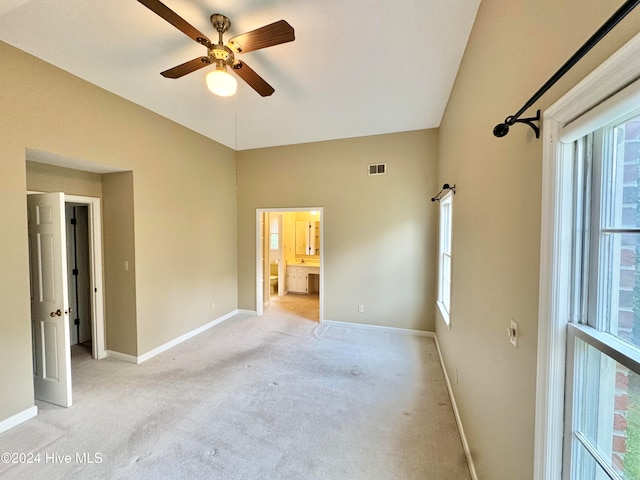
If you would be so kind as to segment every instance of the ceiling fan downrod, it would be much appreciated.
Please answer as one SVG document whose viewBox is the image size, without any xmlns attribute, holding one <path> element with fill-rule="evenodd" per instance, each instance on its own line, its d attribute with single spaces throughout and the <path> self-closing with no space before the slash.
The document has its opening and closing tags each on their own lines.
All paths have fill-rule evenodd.
<svg viewBox="0 0 640 480">
<path fill-rule="evenodd" d="M 208 53 L 209 57 L 219 70 L 224 70 L 224 65 L 232 65 L 235 60 L 233 51 L 223 44 L 223 35 L 230 27 L 231 23 L 229 18 L 221 14 L 217 13 L 211 15 L 210 20 L 212 25 L 219 35 L 219 39 L 217 44 L 210 44 L 208 48 Z"/>
</svg>

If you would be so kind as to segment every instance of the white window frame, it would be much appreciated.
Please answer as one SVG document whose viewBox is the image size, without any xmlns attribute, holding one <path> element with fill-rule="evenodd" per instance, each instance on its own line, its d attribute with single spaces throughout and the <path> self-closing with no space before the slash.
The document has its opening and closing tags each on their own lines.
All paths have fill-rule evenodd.
<svg viewBox="0 0 640 480">
<path fill-rule="evenodd" d="M 574 212 L 573 189 L 573 155 L 572 140 L 567 138 L 562 128 L 572 124 L 574 140 L 594 130 L 601 104 L 613 95 L 640 78 L 640 33 L 617 52 L 551 107 L 543 113 L 542 215 L 541 236 L 537 371 L 534 464 L 534 480 L 560 480 L 562 475 L 563 445 L 563 422 L 564 418 L 567 330 L 571 312 L 572 264 Z"/>
<path fill-rule="evenodd" d="M 452 235 L 453 199 L 454 195 L 452 191 L 449 191 L 439 199 L 439 215 L 440 219 L 439 234 L 438 263 L 439 267 L 438 272 L 438 289 L 437 306 L 446 325 L 450 328 L 451 320 L 450 310 L 451 302 L 451 283 L 452 261 Z"/>
<path fill-rule="evenodd" d="M 576 204 L 573 253 L 574 266 L 571 321 L 568 325 L 566 377 L 564 453 L 563 478 L 605 478 L 622 479 L 622 472 L 612 463 L 614 454 L 622 461 L 611 440 L 615 435 L 613 416 L 615 407 L 617 363 L 639 376 L 640 350 L 617 339 L 620 283 L 620 276 L 623 269 L 620 260 L 622 235 L 639 238 L 640 229 L 625 224 L 618 227 L 615 219 L 622 211 L 623 159 L 627 148 L 617 151 L 617 126 L 640 116 L 640 101 L 624 102 L 625 108 L 631 108 L 630 113 L 576 141 L 575 173 L 574 177 Z M 632 85 L 631 90 L 640 88 Z"/>
</svg>

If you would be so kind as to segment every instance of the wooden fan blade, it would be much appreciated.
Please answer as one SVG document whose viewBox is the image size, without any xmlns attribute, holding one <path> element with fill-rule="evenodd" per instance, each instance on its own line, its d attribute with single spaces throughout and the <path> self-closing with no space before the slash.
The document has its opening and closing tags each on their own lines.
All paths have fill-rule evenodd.
<svg viewBox="0 0 640 480">
<path fill-rule="evenodd" d="M 276 45 L 288 42 L 295 40 L 294 28 L 284 20 L 279 21 L 232 38 L 228 41 L 228 47 L 238 53 L 244 53 Z"/>
<path fill-rule="evenodd" d="M 243 62 L 238 60 L 232 67 L 233 71 L 259 94 L 263 97 L 269 96 L 274 93 L 275 90 L 261 77 Z"/>
<path fill-rule="evenodd" d="M 137 0 L 142 4 L 174 26 L 191 38 L 197 42 L 208 47 L 211 45 L 210 40 L 202 33 L 158 0 Z"/>
<path fill-rule="evenodd" d="M 172 68 L 162 72 L 161 73 L 164 77 L 169 78 L 176 79 L 199 69 L 207 66 L 211 64 L 211 60 L 207 57 L 199 57 Z"/>
</svg>

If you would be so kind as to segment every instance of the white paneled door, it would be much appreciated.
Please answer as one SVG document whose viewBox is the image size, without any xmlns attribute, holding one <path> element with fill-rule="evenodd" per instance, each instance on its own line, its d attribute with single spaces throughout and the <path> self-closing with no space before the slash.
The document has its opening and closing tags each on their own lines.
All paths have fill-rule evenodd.
<svg viewBox="0 0 640 480">
<path fill-rule="evenodd" d="M 69 311 L 67 287 L 66 249 L 64 222 L 64 193 L 59 193 L 28 195 L 29 239 L 31 287 L 31 304 L 33 347 L 34 386 L 36 399 L 66 407 L 71 406 L 72 400 L 69 324 Z"/>
</svg>

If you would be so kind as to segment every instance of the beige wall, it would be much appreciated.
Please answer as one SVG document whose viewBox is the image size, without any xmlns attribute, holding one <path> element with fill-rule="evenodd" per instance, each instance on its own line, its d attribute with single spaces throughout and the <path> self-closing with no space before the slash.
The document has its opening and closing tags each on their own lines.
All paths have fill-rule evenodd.
<svg viewBox="0 0 640 480">
<path fill-rule="evenodd" d="M 25 163 L 27 150 L 31 149 L 133 172 L 130 182 L 134 225 L 121 241 L 135 241 L 129 246 L 135 258 L 129 273 L 135 273 L 135 328 L 126 320 L 106 317 L 108 340 L 127 353 L 140 355 L 237 308 L 237 241 L 235 182 L 235 152 L 159 116 L 0 42 L 3 71 L 0 80 L 0 132 L 0 220 L 3 226 L 0 236 L 0 311 L 7 312 L 0 316 L 0 384 L 8 387 L 0 397 L 0 422 L 34 405 L 32 381 L 26 210 L 25 195 L 27 188 Z M 131 330 L 119 333 L 127 338 L 115 339 L 109 328 L 123 320 Z M 105 250 L 105 270 L 123 268 L 119 257 L 109 261 L 109 252 Z M 110 220 L 105 220 L 105 240 L 119 232 L 108 231 Z M 217 310 L 210 310 L 214 300 Z"/>
<path fill-rule="evenodd" d="M 135 242 L 135 219 L 133 191 L 133 172 L 117 172 L 103 175 L 102 182 L 104 195 L 103 206 L 103 224 L 105 308 L 106 323 L 105 327 L 106 349 L 108 350 L 135 356 L 142 352 L 138 349 L 136 269 Z M 123 269 L 125 260 L 128 264 L 128 270 Z"/>
<path fill-rule="evenodd" d="M 48 192 L 63 192 L 69 195 L 74 195 L 98 198 L 102 198 L 102 176 L 98 174 L 89 172 L 30 161 L 26 161 L 27 183 L 27 190 L 31 191 Z"/>
<path fill-rule="evenodd" d="M 255 310 L 256 208 L 323 207 L 324 319 L 423 330 L 434 330 L 433 315 L 435 271 L 435 235 L 437 208 L 428 200 L 438 189 L 436 166 L 438 151 L 437 130 L 420 131 L 238 152 L 239 308 Z M 383 176 L 367 176 L 367 164 L 387 162 L 388 174 Z M 365 313 L 357 313 L 358 304 L 365 305 Z"/>
<path fill-rule="evenodd" d="M 507 137 L 499 139 L 492 135 L 493 126 L 515 112 L 582 44 L 619 6 L 621 2 L 596 0 L 539 1 L 511 0 L 483 0 L 469 42 L 440 131 L 440 181 L 457 184 L 453 217 L 452 323 L 449 331 L 437 317 L 436 329 L 450 379 L 460 379 L 452 386 L 480 479 L 503 480 L 532 478 L 538 310 L 542 140 L 533 139 L 531 129 L 522 125 L 514 126 Z M 535 115 L 535 108 L 545 109 L 638 31 L 640 9 L 625 20 L 527 113 Z M 516 350 L 509 342 L 505 331 L 511 319 L 519 321 L 521 334 L 520 345 Z"/>
</svg>

